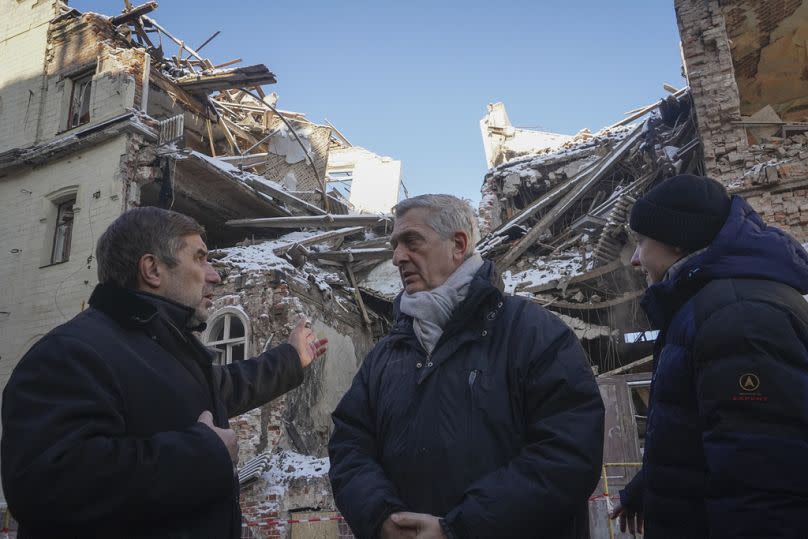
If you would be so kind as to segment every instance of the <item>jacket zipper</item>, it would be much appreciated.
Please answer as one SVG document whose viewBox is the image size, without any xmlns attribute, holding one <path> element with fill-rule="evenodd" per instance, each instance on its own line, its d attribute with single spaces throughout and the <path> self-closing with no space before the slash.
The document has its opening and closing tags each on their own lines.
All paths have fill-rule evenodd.
<svg viewBox="0 0 808 539">
<path fill-rule="evenodd" d="M 475 405 L 474 390 L 479 371 L 478 369 L 472 369 L 469 375 L 468 381 L 470 393 L 470 412 L 468 416 L 468 428 L 469 442 L 473 444 L 474 438 L 474 427 Z"/>
</svg>

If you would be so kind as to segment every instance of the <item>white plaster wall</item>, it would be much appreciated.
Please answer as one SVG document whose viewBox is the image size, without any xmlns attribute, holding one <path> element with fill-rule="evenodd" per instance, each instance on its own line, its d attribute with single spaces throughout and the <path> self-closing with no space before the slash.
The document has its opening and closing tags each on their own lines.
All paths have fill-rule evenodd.
<svg viewBox="0 0 808 539">
<path fill-rule="evenodd" d="M 0 0 L 0 152 L 13 148 L 27 146 L 35 142 L 43 95 L 44 66 L 47 42 L 48 23 L 57 14 L 56 1 L 16 0 Z"/>
<path fill-rule="evenodd" d="M 121 135 L 95 147 L 52 162 L 44 166 L 0 175 L 0 307 L 0 387 L 5 387 L 12 370 L 26 350 L 41 336 L 51 329 L 75 316 L 85 305 L 97 281 L 95 254 L 95 243 L 102 232 L 122 211 L 124 200 L 124 186 L 119 174 L 121 157 L 126 151 L 126 136 Z M 71 186 L 78 186 L 70 255 L 68 262 L 48 266 L 53 230 L 53 204 L 46 195 Z"/>
<path fill-rule="evenodd" d="M 573 138 L 573 136 L 535 130 L 512 127 L 505 106 L 502 102 L 488 105 L 488 113 L 481 119 L 480 124 L 486 160 L 489 169 L 494 166 L 502 152 L 508 150 L 519 153 L 527 152 L 531 153 L 546 149 L 556 148 Z M 496 128 L 497 133 L 492 132 L 490 128 Z"/>
<path fill-rule="evenodd" d="M 350 147 L 329 152 L 328 170 L 342 171 L 353 170 L 350 200 L 356 212 L 377 213 L 389 213 L 392 207 L 398 203 L 402 176 L 402 165 L 400 161 L 387 157 L 379 156 L 361 147 Z"/>
</svg>

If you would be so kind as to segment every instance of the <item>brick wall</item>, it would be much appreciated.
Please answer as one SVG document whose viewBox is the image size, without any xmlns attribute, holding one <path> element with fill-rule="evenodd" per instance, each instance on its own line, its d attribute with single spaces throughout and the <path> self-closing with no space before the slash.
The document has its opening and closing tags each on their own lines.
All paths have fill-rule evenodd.
<svg viewBox="0 0 808 539">
<path fill-rule="evenodd" d="M 704 157 L 707 175 L 728 183 L 741 175 L 748 164 L 746 130 L 732 123 L 740 120 L 740 103 L 724 16 L 717 0 L 674 0 L 675 8 L 686 70 L 695 108 L 698 128 L 703 145 Z"/>
<path fill-rule="evenodd" d="M 762 218 L 768 223 L 778 227 L 793 235 L 801 243 L 808 242 L 808 187 L 804 186 L 802 188 L 780 192 L 764 192 L 757 194 L 751 194 L 746 197 L 747 201 L 760 213 Z"/>
<path fill-rule="evenodd" d="M 786 137 L 773 132 L 764 136 L 757 131 L 750 146 L 746 128 L 734 122 L 741 120 L 739 93 L 733 63 L 732 48 L 727 32 L 727 16 L 732 16 L 731 7 L 716 0 L 674 0 L 682 44 L 683 55 L 696 112 L 699 134 L 703 144 L 706 174 L 723 182 L 731 192 L 744 196 L 766 221 L 783 229 L 804 243 L 808 238 L 808 202 L 805 185 L 808 180 L 808 134 L 796 134 Z"/>
<path fill-rule="evenodd" d="M 308 316 L 316 333 L 329 339 L 329 352 L 307 369 L 303 385 L 268 404 L 231 420 L 231 426 L 238 434 L 240 462 L 244 462 L 262 452 L 289 450 L 318 459 L 326 456 L 326 444 L 330 428 L 330 412 L 347 389 L 360 363 L 373 344 L 370 332 L 363 327 L 358 310 L 353 303 L 335 304 L 334 291 L 322 290 L 296 271 L 266 271 L 244 270 L 217 262 L 217 269 L 226 276 L 217 290 L 209 327 L 221 313 L 236 313 L 248 320 L 249 356 L 284 342 L 301 314 Z M 327 523 L 307 523 L 299 529 L 295 525 L 273 522 L 297 518 L 299 509 L 316 508 L 319 516 L 336 515 L 325 467 L 322 474 L 309 477 L 277 477 L 287 470 L 282 469 L 243 488 L 241 499 L 245 525 L 244 537 L 265 538 L 288 537 L 336 537 L 338 526 L 332 521 L 327 535 L 321 535 Z M 298 535 L 304 527 L 308 534 Z"/>
</svg>

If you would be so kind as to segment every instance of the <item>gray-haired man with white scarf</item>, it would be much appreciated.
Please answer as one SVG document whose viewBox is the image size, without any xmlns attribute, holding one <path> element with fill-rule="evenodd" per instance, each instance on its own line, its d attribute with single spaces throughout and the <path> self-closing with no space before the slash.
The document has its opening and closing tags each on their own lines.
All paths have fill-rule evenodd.
<svg viewBox="0 0 808 539">
<path fill-rule="evenodd" d="M 450 195 L 423 195 L 402 201 L 395 209 L 396 219 L 391 241 L 404 289 L 395 302 L 395 324 L 364 361 L 350 388 L 333 414 L 335 429 L 329 445 L 331 483 L 337 504 L 357 538 L 552 537 L 556 539 L 588 538 L 587 500 L 597 483 L 602 462 L 603 404 L 585 355 L 573 333 L 554 315 L 525 299 L 502 295 L 500 279 L 492 264 L 473 251 L 479 237 L 475 215 L 467 203 Z"/>
</svg>

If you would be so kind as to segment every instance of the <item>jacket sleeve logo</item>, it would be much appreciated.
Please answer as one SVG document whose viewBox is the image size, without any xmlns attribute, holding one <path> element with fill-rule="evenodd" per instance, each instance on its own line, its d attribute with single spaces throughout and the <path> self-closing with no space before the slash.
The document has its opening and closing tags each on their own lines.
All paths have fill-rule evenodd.
<svg viewBox="0 0 808 539">
<path fill-rule="evenodd" d="M 739 379 L 739 383 L 742 390 L 749 392 L 755 391 L 760 387 L 760 382 L 758 376 L 754 374 L 750 373 L 746 373 L 741 375 Z"/>
</svg>

